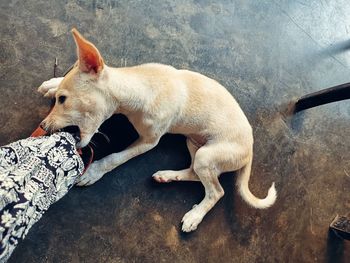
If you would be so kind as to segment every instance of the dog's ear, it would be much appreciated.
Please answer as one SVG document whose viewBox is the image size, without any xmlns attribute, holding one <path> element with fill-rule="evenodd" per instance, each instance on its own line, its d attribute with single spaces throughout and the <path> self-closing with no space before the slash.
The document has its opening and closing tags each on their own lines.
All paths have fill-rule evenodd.
<svg viewBox="0 0 350 263">
<path fill-rule="evenodd" d="M 98 73 L 103 69 L 104 65 L 103 59 L 98 50 L 92 43 L 88 41 L 74 28 L 73 27 L 72 32 L 75 42 L 77 46 L 77 51 L 79 62 L 79 67 L 81 71 L 86 72 L 94 73 Z"/>
</svg>

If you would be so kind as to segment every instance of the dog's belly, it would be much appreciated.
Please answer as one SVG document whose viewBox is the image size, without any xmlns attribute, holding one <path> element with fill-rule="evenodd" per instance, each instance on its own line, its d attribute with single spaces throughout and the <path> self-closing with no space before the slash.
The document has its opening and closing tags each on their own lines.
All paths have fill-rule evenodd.
<svg viewBox="0 0 350 263">
<path fill-rule="evenodd" d="M 176 134 L 181 134 L 187 137 L 196 147 L 200 147 L 206 144 L 209 139 L 209 135 L 201 134 L 199 131 L 199 129 L 192 129 L 188 127 L 179 126 L 171 128 L 169 132 L 169 133 Z"/>
<path fill-rule="evenodd" d="M 203 136 L 195 134 L 191 134 L 187 136 L 187 137 L 195 146 L 199 148 L 200 147 L 207 143 L 207 139 Z"/>
</svg>

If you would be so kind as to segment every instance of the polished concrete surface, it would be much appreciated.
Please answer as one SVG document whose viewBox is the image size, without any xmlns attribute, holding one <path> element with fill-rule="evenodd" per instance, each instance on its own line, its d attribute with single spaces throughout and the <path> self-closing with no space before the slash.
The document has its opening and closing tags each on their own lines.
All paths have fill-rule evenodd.
<svg viewBox="0 0 350 263">
<path fill-rule="evenodd" d="M 87 1 L 24 1 L 11 0 L 0 2 L 0 107 L 0 145 L 28 136 L 46 114 L 50 103 L 34 91 L 39 84 L 52 76 L 54 58 L 58 56 L 61 74 L 76 59 L 74 43 L 69 31 L 74 25 L 98 47 L 109 65 L 128 66 L 148 62 L 158 62 L 201 72 L 219 81 L 235 96 L 253 126 L 255 138 L 255 154 L 250 186 L 255 195 L 263 197 L 274 180 L 279 196 L 275 205 L 266 211 L 249 208 L 236 193 L 234 173 L 222 175 L 221 180 L 225 190 L 225 196 L 206 217 L 194 233 L 183 235 L 180 230 L 180 221 L 183 215 L 204 196 L 200 183 L 174 183 L 161 185 L 151 181 L 151 175 L 159 169 L 182 169 L 190 164 L 183 136 L 166 135 L 155 149 L 117 168 L 91 187 L 72 189 L 69 194 L 53 206 L 31 230 L 27 237 L 18 247 L 9 262 L 347 262 L 350 257 L 350 243 L 339 240 L 328 232 L 328 226 L 336 214 L 347 214 L 350 210 L 350 138 L 350 103 L 345 101 L 314 108 L 291 117 L 290 106 L 297 97 L 325 88 L 350 81 L 350 15 L 350 1 L 291 0 L 273 1 L 238 0 L 120 1 L 105 0 Z"/>
</svg>

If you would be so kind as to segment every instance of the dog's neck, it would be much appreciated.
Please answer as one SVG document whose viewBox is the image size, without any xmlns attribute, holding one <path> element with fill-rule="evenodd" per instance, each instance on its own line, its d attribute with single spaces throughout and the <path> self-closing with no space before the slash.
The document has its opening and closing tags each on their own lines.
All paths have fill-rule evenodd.
<svg viewBox="0 0 350 263">
<path fill-rule="evenodd" d="M 105 71 L 105 79 L 103 82 L 104 87 L 103 88 L 107 93 L 107 95 L 112 97 L 116 106 L 115 113 L 121 113 L 127 115 L 130 113 L 138 111 L 142 109 L 146 103 L 152 99 L 151 91 L 149 87 L 140 81 L 139 77 L 137 75 L 128 73 L 128 71 L 123 68 L 114 68 L 106 66 Z"/>
</svg>

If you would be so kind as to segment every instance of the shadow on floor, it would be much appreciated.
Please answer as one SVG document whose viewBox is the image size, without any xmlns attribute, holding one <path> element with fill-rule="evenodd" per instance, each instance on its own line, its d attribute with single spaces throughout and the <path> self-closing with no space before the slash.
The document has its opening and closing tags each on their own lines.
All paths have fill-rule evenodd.
<svg viewBox="0 0 350 263">
<path fill-rule="evenodd" d="M 344 256 L 344 240 L 336 235 L 333 230 L 329 230 L 328 234 L 327 243 L 327 252 L 326 256 L 327 260 L 326 262 L 331 263 L 338 263 L 346 262 Z"/>
</svg>

